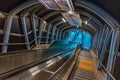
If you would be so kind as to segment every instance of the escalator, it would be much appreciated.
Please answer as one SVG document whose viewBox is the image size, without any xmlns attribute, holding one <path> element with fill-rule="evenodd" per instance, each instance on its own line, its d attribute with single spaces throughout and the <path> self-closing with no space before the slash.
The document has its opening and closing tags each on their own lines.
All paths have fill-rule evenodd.
<svg viewBox="0 0 120 80">
<path fill-rule="evenodd" d="M 2 66 L 0 67 L 0 80 L 37 80 L 38 79 L 38 80 L 47 80 L 49 76 L 50 77 L 50 75 L 52 75 L 69 57 L 73 52 L 74 51 L 74 48 L 48 48 L 48 49 L 37 49 L 37 50 L 30 50 L 30 51 L 13 52 L 13 53 L 11 52 L 12 53 L 0 54 L 0 65 Z M 47 75 L 45 76 L 43 78 L 41 77 L 41 79 L 38 79 L 37 77 L 43 76 L 42 75 Z M 38 75 L 39 74 L 39 76 L 36 77 L 36 75 Z M 37 79 L 34 79 L 34 78 L 37 78 Z M 40 75 L 40 74 L 42 74 Z"/>
<path fill-rule="evenodd" d="M 42 49 L 26 51 L 12 53 L 0 54 L 0 59 L 1 63 L 4 63 L 4 65 L 0 64 L 1 65 L 3 65 L 0 68 L 0 80 L 105 80 L 101 78 L 99 79 L 97 74 L 99 74 L 96 70 L 95 58 L 94 54 L 93 54 L 88 50 L 80 50 L 80 46 L 77 46 L 77 48 L 57 48 L 53 47 L 55 48 Z M 14 63 L 15 65 L 12 64 Z M 3 61 L 5 62 L 2 62 Z M 27 62 L 28 61 L 30 62 Z"/>
</svg>

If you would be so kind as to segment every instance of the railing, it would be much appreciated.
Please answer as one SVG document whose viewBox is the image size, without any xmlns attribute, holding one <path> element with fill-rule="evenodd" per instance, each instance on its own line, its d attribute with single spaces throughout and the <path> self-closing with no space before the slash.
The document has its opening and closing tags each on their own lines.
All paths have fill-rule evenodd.
<svg viewBox="0 0 120 80">
<path fill-rule="evenodd" d="M 113 76 L 105 67 L 100 60 L 98 60 L 101 65 L 106 73 L 107 74 L 109 75 L 109 80 L 116 80 Z M 107 78 L 105 79 L 107 80 Z"/>
<path fill-rule="evenodd" d="M 46 37 L 40 36 L 42 37 L 38 36 L 37 38 L 32 40 L 31 42 L 27 43 L 6 43 L 8 44 L 4 43 L 0 43 L 0 45 L 30 45 L 36 41 L 37 39 L 42 38 L 48 38 Z M 49 39 L 51 39 L 50 37 Z M 48 43 L 50 43 L 49 41 Z M 53 38 L 53 40 L 54 40 L 54 39 Z M 46 43 L 46 42 L 45 41 L 45 43 Z"/>
</svg>

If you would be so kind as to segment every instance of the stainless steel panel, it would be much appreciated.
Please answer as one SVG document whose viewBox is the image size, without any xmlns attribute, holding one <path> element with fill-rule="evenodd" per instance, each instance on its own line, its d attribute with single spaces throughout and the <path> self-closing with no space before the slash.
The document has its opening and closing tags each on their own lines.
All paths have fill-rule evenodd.
<svg viewBox="0 0 120 80">
<path fill-rule="evenodd" d="M 22 52 L 12 53 L 0 54 L 0 75 L 6 72 L 10 71 L 14 69 L 17 69 L 21 67 L 35 62 L 38 61 L 45 59 L 56 54 L 58 54 L 63 52 L 67 49 L 61 49 L 63 48 L 59 49 L 51 49 L 37 50 L 28 51 Z"/>
</svg>

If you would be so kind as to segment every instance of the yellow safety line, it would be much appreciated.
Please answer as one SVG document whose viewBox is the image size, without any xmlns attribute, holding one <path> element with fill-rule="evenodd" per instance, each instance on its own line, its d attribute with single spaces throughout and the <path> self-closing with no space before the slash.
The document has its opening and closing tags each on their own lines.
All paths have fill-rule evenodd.
<svg viewBox="0 0 120 80">
<path fill-rule="evenodd" d="M 78 68 L 81 69 L 88 70 L 89 71 L 93 71 L 93 66 L 89 66 L 84 64 L 78 64 Z"/>
<path fill-rule="evenodd" d="M 89 59 L 80 58 L 79 61 L 80 62 L 88 64 L 93 64 L 93 61 Z"/>
<path fill-rule="evenodd" d="M 85 57 L 79 57 L 78 60 L 79 61 L 78 66 L 79 69 L 83 69 L 89 71 L 93 71 L 93 68 L 92 63 L 93 65 L 93 60 Z"/>
</svg>

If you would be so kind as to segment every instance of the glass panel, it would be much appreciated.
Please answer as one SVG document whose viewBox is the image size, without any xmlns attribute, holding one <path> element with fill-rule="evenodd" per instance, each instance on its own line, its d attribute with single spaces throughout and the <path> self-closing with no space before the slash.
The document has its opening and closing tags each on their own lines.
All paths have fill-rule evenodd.
<svg viewBox="0 0 120 80">
<path fill-rule="evenodd" d="M 55 0 L 56 4 L 58 5 L 61 10 L 70 10 L 68 5 L 67 0 Z"/>
<path fill-rule="evenodd" d="M 55 3 L 54 0 L 39 0 L 47 9 L 58 10 L 59 10 L 59 9 Z"/>
<path fill-rule="evenodd" d="M 79 14 L 77 14 L 73 12 L 69 12 L 67 13 L 62 13 L 62 14 L 65 18 L 70 24 L 70 25 L 75 26 L 81 26 L 82 21 L 81 20 Z"/>
</svg>

